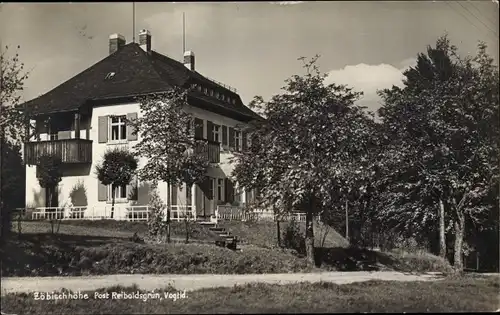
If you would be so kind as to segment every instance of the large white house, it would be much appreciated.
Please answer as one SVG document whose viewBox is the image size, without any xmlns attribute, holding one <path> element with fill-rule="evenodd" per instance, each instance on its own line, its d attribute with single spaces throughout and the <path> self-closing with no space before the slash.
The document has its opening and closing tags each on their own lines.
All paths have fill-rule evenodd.
<svg viewBox="0 0 500 315">
<path fill-rule="evenodd" d="M 218 204 L 244 204 L 252 198 L 252 192 L 240 192 L 229 178 L 234 167 L 229 161 L 235 151 L 243 149 L 247 146 L 247 137 L 240 127 L 260 117 L 244 105 L 235 90 L 202 75 L 195 70 L 195 55 L 189 51 L 185 52 L 183 63 L 170 58 L 152 50 L 150 31 L 142 30 L 139 35 L 139 43 L 126 43 L 124 36 L 116 34 L 109 36 L 109 56 L 48 92 L 26 103 L 32 126 L 36 126 L 34 136 L 24 145 L 24 156 L 26 164 L 26 208 L 47 207 L 81 207 L 94 216 L 108 216 L 112 190 L 100 183 L 95 174 L 95 166 L 101 162 L 106 150 L 115 146 L 130 147 L 136 144 L 140 136 L 133 133 L 125 121 L 142 116 L 136 100 L 137 96 L 166 91 L 175 86 L 196 87 L 188 94 L 189 111 L 195 118 L 195 134 L 197 138 L 206 139 L 208 146 L 206 157 L 212 164 L 208 171 L 208 180 L 191 188 L 175 187 L 168 193 L 166 183 L 159 183 L 158 190 L 161 198 L 166 202 L 169 194 L 173 205 L 189 206 L 199 216 L 212 216 Z M 52 195 L 40 187 L 37 177 L 37 157 L 46 154 L 53 154 L 62 158 L 64 176 Z M 135 179 L 131 184 L 117 189 L 115 193 L 117 205 L 138 206 L 148 205 L 150 185 Z M 118 212 L 114 215 L 118 218 L 126 214 Z M 46 196 L 54 195 L 50 203 Z M 142 159 L 139 166 L 145 165 Z"/>
</svg>

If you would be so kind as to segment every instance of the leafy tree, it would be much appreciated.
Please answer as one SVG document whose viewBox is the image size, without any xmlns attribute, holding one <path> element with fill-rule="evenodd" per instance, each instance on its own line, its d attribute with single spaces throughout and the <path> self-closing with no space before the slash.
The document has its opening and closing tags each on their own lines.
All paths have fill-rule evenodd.
<svg viewBox="0 0 500 315">
<path fill-rule="evenodd" d="M 20 130 L 24 130 L 24 116 L 19 105 L 20 97 L 19 92 L 23 90 L 24 81 L 27 79 L 27 73 L 24 72 L 24 66 L 20 61 L 17 53 L 12 57 L 7 56 L 8 46 L 5 50 L 0 46 L 0 153 L 0 169 L 1 173 L 0 180 L 0 196 L 1 232 L 2 238 L 10 233 L 11 219 L 11 210 L 16 206 L 18 201 L 24 202 L 24 188 L 19 186 L 24 182 L 24 170 L 21 171 L 22 164 L 19 153 L 20 149 Z"/>
<path fill-rule="evenodd" d="M 134 147 L 136 154 L 144 158 L 147 162 L 139 171 L 140 179 L 147 181 L 162 181 L 166 183 L 169 191 L 171 187 L 186 183 L 187 189 L 191 189 L 191 186 L 202 181 L 205 177 L 209 162 L 205 156 L 198 154 L 207 144 L 204 140 L 194 139 L 193 116 L 186 111 L 188 90 L 180 87 L 176 87 L 167 92 L 138 98 L 142 115 L 133 123 L 140 138 L 139 143 Z M 167 241 L 170 242 L 171 201 L 168 195 L 167 202 Z"/>
<path fill-rule="evenodd" d="M 369 131 L 366 127 L 369 116 L 362 108 L 353 104 L 362 95 L 345 86 L 333 84 L 325 85 L 324 80 L 327 74 L 322 74 L 316 66 L 317 56 L 308 62 L 303 58 L 306 74 L 302 76 L 296 75 L 287 80 L 282 94 L 274 96 L 270 101 L 265 102 L 258 96 L 255 101 L 263 111 L 266 120 L 253 122 L 250 127 L 253 140 L 248 150 L 236 156 L 237 165 L 233 174 L 243 187 L 255 188 L 260 192 L 262 205 L 273 208 L 278 215 L 297 209 L 301 209 L 306 212 L 306 253 L 310 264 L 314 264 L 314 241 L 313 216 L 332 208 L 341 193 L 340 189 L 355 168 L 356 157 L 365 152 Z"/>
<path fill-rule="evenodd" d="M 38 158 L 37 171 L 37 176 L 40 186 L 48 191 L 47 198 L 49 208 L 53 206 L 52 202 L 54 195 L 52 194 L 56 193 L 56 189 L 59 183 L 62 179 L 62 172 L 61 167 L 62 163 L 61 159 L 55 156 L 49 155 L 43 155 Z M 59 219 L 57 211 L 56 212 L 56 217 L 51 217 L 51 230 L 54 234 L 54 222 Z"/>
<path fill-rule="evenodd" d="M 102 163 L 96 166 L 96 173 L 99 180 L 103 185 L 111 185 L 112 199 L 111 218 L 113 218 L 115 201 L 115 190 L 121 186 L 128 185 L 131 181 L 138 167 L 138 160 L 132 152 L 118 148 L 114 148 L 105 153 Z"/>
<path fill-rule="evenodd" d="M 437 42 L 435 48 L 428 47 L 427 56 L 420 53 L 417 66 L 403 73 L 406 78 L 403 89 L 396 87 L 380 92 L 385 104 L 379 112 L 387 132 L 387 151 L 385 158 L 388 187 L 385 210 L 379 214 L 401 229 L 414 233 L 427 231 L 439 221 L 442 249 L 445 228 L 454 236 L 454 264 L 457 269 L 463 269 L 462 255 L 466 224 L 484 224 L 495 205 L 487 201 L 488 190 L 498 182 L 499 152 L 498 140 L 500 135 L 498 109 L 498 70 L 486 52 L 486 44 L 480 43 L 478 54 L 474 58 L 458 56 L 455 48 L 444 35 Z"/>
<path fill-rule="evenodd" d="M 18 207 L 24 207 L 25 195 L 25 171 L 19 147 L 10 141 L 3 139 L 3 141 L 0 145 L 0 151 L 2 161 L 0 173 L 1 178 L 0 182 L 1 186 L 1 198 L 3 203 L 1 233 L 2 239 L 10 232 L 12 215 L 11 211 Z"/>
<path fill-rule="evenodd" d="M 9 50 L 8 47 L 0 52 L 0 108 L 0 136 L 6 137 L 11 141 L 18 145 L 24 140 L 24 135 L 26 119 L 25 112 L 20 102 L 21 100 L 20 92 L 24 89 L 24 85 L 29 73 L 24 70 L 24 64 L 20 61 L 18 52 L 12 57 L 7 56 Z M 21 48 L 18 45 L 17 49 Z"/>
</svg>

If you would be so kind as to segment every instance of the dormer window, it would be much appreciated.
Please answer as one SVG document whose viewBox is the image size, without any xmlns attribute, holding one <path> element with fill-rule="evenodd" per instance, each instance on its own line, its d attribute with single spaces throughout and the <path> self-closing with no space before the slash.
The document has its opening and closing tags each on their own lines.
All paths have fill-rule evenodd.
<svg viewBox="0 0 500 315">
<path fill-rule="evenodd" d="M 226 100 L 225 99 L 225 95 L 223 93 L 221 96 L 222 101 Z"/>
<path fill-rule="evenodd" d="M 208 95 L 208 90 L 205 86 L 204 90 L 204 94 Z"/>
<path fill-rule="evenodd" d="M 218 91 L 217 93 L 216 91 L 215 95 L 218 100 L 220 96 Z"/>
<path fill-rule="evenodd" d="M 202 90 L 202 89 L 201 85 L 197 85 L 197 89 L 200 93 Z"/>
<path fill-rule="evenodd" d="M 110 72 L 105 76 L 105 80 L 109 80 L 114 77 L 116 73 L 114 72 Z"/>
<path fill-rule="evenodd" d="M 214 90 L 211 89 L 210 92 L 210 96 L 214 96 Z"/>
</svg>

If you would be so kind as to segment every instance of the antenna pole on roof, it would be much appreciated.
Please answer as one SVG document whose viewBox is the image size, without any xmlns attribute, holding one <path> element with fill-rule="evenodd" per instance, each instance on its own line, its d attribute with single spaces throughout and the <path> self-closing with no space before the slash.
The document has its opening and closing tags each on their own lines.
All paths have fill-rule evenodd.
<svg viewBox="0 0 500 315">
<path fill-rule="evenodd" d="M 183 53 L 182 51 L 183 55 L 186 50 L 185 44 L 185 14 L 183 11 Z"/>
<path fill-rule="evenodd" d="M 133 43 L 135 43 L 135 2 L 133 2 Z"/>
</svg>

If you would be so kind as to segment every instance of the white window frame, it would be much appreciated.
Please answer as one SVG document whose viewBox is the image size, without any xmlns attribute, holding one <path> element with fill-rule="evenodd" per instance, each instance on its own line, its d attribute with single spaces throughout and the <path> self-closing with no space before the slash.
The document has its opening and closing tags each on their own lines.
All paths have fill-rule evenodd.
<svg viewBox="0 0 500 315">
<path fill-rule="evenodd" d="M 220 125 L 213 124 L 212 127 L 212 137 L 214 141 L 221 143 L 222 142 L 221 135 L 222 137 L 222 133 L 221 129 L 222 129 Z"/>
<path fill-rule="evenodd" d="M 115 193 L 117 196 L 115 199 L 115 203 L 123 203 L 128 202 L 128 196 L 129 192 L 128 189 L 128 185 L 124 185 L 122 186 L 118 186 L 115 191 Z M 108 198 L 107 202 L 110 203 L 112 202 L 112 185 L 108 185 L 107 187 L 108 191 L 108 195 L 107 193 Z M 124 188 L 125 190 L 125 197 L 120 197 L 121 193 L 123 190 Z"/>
<path fill-rule="evenodd" d="M 127 132 L 126 115 L 114 115 L 111 117 L 109 117 L 109 137 L 108 135 L 109 142 L 114 143 L 122 143 L 127 142 Z M 118 139 L 113 139 L 113 127 L 117 125 L 118 131 Z M 121 125 L 125 126 L 125 134 L 123 135 L 120 133 L 122 132 L 120 127 L 123 126 Z M 113 122 L 113 118 L 118 118 L 118 122 Z M 120 136 L 124 136 L 124 139 L 120 139 Z"/>
<path fill-rule="evenodd" d="M 235 150 L 236 151 L 238 152 L 242 150 L 242 134 L 240 130 L 235 130 L 234 132 Z"/>
<path fill-rule="evenodd" d="M 224 179 L 220 178 L 217 178 L 217 201 L 225 201 L 225 194 Z M 219 197 L 219 193 L 220 191 L 220 195 Z"/>
</svg>

